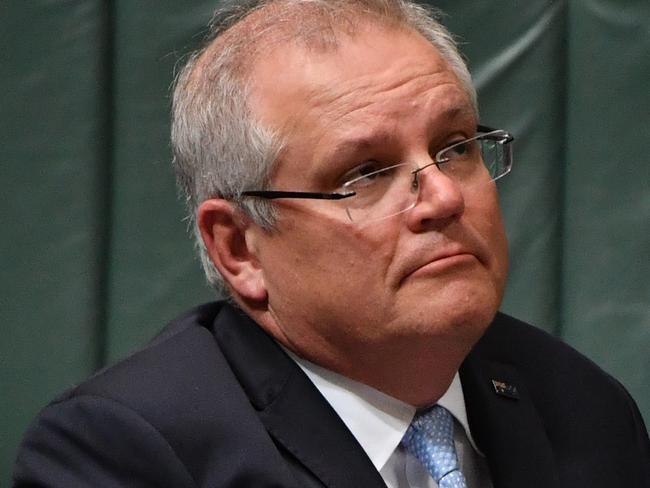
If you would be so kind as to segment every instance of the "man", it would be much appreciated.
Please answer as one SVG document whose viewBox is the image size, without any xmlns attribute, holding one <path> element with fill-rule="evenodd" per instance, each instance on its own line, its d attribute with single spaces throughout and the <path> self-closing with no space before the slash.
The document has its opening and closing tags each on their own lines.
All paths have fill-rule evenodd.
<svg viewBox="0 0 650 488">
<path fill-rule="evenodd" d="M 208 279 L 231 300 L 195 308 L 169 326 L 150 346 L 63 395 L 43 411 L 26 435 L 14 472 L 16 486 L 66 486 L 525 487 L 650 487 L 650 442 L 636 405 L 619 384 L 573 350 L 532 327 L 497 312 L 506 279 L 507 252 L 494 181 L 511 170 L 511 135 L 480 125 L 470 76 L 448 33 L 418 5 L 390 0 L 275 0 L 229 9 L 214 20 L 211 40 L 189 62 L 179 77 L 174 98 L 173 140 L 179 183 L 186 193 Z"/>
</svg>

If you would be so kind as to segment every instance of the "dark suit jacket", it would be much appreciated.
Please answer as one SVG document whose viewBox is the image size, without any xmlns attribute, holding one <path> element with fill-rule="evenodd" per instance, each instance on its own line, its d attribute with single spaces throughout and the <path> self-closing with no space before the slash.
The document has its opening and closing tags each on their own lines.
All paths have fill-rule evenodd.
<svg viewBox="0 0 650 488">
<path fill-rule="evenodd" d="M 296 364 L 251 319 L 224 303 L 211 303 L 195 309 L 169 325 L 152 344 L 68 392 L 44 409 L 26 434 L 18 456 L 14 474 L 16 486 L 97 487 L 340 487 L 357 488 L 384 487 L 383 481 L 350 432 Z M 461 375 L 472 433 L 488 460 L 495 488 L 607 487 L 650 488 L 650 442 L 638 410 L 626 391 L 589 361 L 565 345 L 538 330 L 500 313 L 462 366 Z M 505 395 L 496 393 L 492 380 L 506 384 Z"/>
</svg>

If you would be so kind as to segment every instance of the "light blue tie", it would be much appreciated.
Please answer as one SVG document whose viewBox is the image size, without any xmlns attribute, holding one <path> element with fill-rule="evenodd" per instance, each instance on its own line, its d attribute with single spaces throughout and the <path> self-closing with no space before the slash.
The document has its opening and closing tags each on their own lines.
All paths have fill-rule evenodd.
<svg viewBox="0 0 650 488">
<path fill-rule="evenodd" d="M 438 405 L 415 416 L 401 442 L 409 452 L 416 457 L 429 472 L 441 488 L 467 488 L 466 481 L 460 469 L 453 438 L 453 416 L 444 408 Z"/>
</svg>

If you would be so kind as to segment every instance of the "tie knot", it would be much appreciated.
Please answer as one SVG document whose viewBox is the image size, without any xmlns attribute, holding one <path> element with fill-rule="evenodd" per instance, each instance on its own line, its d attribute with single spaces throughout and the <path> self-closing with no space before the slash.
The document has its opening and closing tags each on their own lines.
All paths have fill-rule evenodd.
<svg viewBox="0 0 650 488">
<path fill-rule="evenodd" d="M 418 459 L 426 468 L 441 488 L 466 488 L 464 477 L 460 471 L 453 436 L 453 418 L 449 411 L 438 405 L 415 416 L 401 442 L 408 451 Z"/>
<path fill-rule="evenodd" d="M 443 407 L 436 405 L 428 410 L 418 413 L 411 422 L 411 427 L 415 430 L 421 431 L 434 440 L 436 443 L 446 445 L 453 445 L 453 418 L 450 412 Z"/>
</svg>

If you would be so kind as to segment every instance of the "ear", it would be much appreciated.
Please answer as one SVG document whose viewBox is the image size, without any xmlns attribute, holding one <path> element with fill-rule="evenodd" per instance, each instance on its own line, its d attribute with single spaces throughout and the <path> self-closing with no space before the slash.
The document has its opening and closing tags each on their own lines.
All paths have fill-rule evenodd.
<svg viewBox="0 0 650 488">
<path fill-rule="evenodd" d="M 222 199 L 211 199 L 203 202 L 199 207 L 197 213 L 197 224 L 209 256 L 215 266 L 235 293 L 245 299 L 257 302 L 265 301 L 267 297 L 267 292 L 261 268 L 254 250 L 247 240 L 247 234 L 253 224 L 231 203 Z"/>
</svg>

